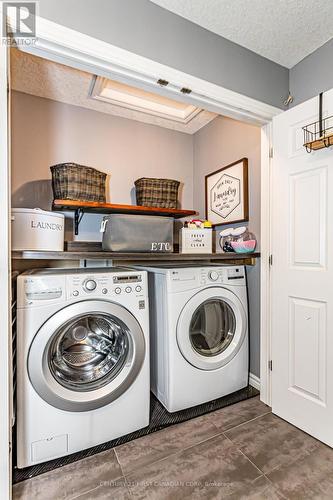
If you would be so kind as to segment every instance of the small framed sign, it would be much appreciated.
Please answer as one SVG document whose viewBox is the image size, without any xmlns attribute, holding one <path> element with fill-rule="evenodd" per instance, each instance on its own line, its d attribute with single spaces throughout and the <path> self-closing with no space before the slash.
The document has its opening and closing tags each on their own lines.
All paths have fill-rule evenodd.
<svg viewBox="0 0 333 500">
<path fill-rule="evenodd" d="M 248 190 L 248 159 L 244 158 L 211 173 L 205 176 L 206 219 L 212 222 L 213 225 L 227 224 L 245 221 L 248 221 L 249 214 L 248 199 L 249 201 Z"/>
</svg>

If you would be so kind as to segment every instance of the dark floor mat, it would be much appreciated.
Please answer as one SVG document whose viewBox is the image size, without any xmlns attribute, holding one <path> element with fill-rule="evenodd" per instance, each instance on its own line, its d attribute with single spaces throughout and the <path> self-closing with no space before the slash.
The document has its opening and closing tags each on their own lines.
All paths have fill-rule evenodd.
<svg viewBox="0 0 333 500">
<path fill-rule="evenodd" d="M 174 424 L 180 423 L 227 406 L 258 395 L 260 392 L 251 386 L 249 386 L 241 390 L 221 398 L 187 409 L 170 414 L 155 397 L 152 393 L 151 396 L 151 413 L 149 426 L 119 438 L 85 450 L 63 457 L 47 462 L 22 469 L 13 468 L 13 484 L 74 462 L 117 446 L 119 445 L 162 429 Z"/>
</svg>

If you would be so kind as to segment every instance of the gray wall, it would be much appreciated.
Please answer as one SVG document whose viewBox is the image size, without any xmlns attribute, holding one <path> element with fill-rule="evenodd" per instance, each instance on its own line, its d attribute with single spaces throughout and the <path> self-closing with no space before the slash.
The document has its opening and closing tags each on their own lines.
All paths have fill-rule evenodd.
<svg viewBox="0 0 333 500">
<path fill-rule="evenodd" d="M 333 88 L 333 38 L 331 40 L 302 60 L 290 70 L 290 91 L 294 98 L 293 106 L 294 106 L 302 102 L 319 94 L 319 93 Z"/>
<path fill-rule="evenodd" d="M 193 181 L 195 207 L 199 210 L 201 216 L 205 217 L 205 175 L 231 163 L 243 157 L 247 157 L 249 161 L 249 221 L 248 226 L 255 234 L 258 240 L 258 250 L 260 246 L 260 205 L 261 155 L 261 129 L 257 127 L 224 117 L 217 117 L 194 135 L 194 183 Z M 250 350 L 250 372 L 260 377 L 260 265 L 258 261 L 254 267 L 248 266 L 247 271 L 249 298 Z M 244 223 L 232 224 L 233 227 L 243 225 Z M 217 232 L 226 226 L 216 228 Z"/>
<path fill-rule="evenodd" d="M 225 117 L 219 116 L 212 121 L 200 130 L 194 136 L 194 180 L 193 184 L 195 205 L 199 211 L 201 217 L 205 217 L 205 175 L 247 156 L 249 162 L 249 229 L 254 232 L 258 240 L 258 249 L 260 246 L 260 193 L 261 135 L 261 131 L 260 127 L 244 123 Z"/>
<path fill-rule="evenodd" d="M 288 69 L 268 60 L 201 27 L 146 0 L 39 0 L 40 15 L 50 20 L 159 62 L 240 93 L 282 108 L 282 100 L 288 95 L 289 74 Z"/>
</svg>

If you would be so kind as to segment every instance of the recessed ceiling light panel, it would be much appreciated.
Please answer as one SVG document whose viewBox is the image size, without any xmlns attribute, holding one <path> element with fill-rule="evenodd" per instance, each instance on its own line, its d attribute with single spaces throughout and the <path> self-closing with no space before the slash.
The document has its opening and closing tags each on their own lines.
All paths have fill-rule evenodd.
<svg viewBox="0 0 333 500">
<path fill-rule="evenodd" d="M 203 110 L 193 105 L 176 101 L 160 95 L 148 92 L 144 90 L 101 77 L 95 77 L 92 86 L 90 94 L 92 98 L 106 102 L 133 110 L 142 112 L 184 124 L 188 123 Z"/>
</svg>

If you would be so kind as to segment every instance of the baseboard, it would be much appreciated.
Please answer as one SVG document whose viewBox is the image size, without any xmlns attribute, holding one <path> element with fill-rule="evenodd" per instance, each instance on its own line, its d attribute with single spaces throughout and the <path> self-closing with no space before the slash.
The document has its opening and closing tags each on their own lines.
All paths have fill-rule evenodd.
<svg viewBox="0 0 333 500">
<path fill-rule="evenodd" d="M 249 375 L 249 385 L 250 385 L 256 389 L 260 391 L 260 378 L 255 375 L 251 373 Z"/>
</svg>

